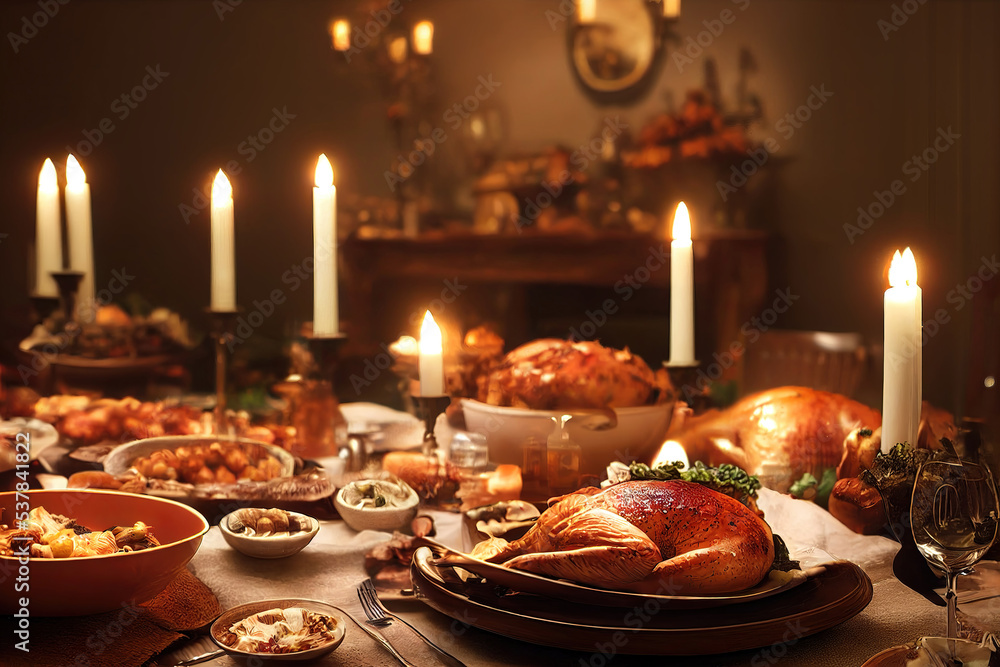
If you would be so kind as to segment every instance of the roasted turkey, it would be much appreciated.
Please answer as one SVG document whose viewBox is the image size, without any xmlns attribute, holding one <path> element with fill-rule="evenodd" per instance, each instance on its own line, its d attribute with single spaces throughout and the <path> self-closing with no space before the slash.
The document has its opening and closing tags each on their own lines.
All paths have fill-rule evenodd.
<svg viewBox="0 0 1000 667">
<path fill-rule="evenodd" d="M 712 411 L 696 417 L 675 413 L 667 440 L 680 442 L 690 461 L 700 460 L 710 465 L 732 463 L 757 476 L 764 486 L 784 493 L 807 472 L 820 479 L 826 469 L 839 466 L 838 477 L 857 475 L 857 462 L 846 464 L 842 462 L 846 457 L 853 460 L 858 456 L 844 440 L 858 428 L 876 429 L 881 426 L 881 413 L 843 395 L 802 387 L 786 386 L 751 394 L 722 411 Z M 941 437 L 955 438 L 956 428 L 951 415 L 924 402 L 917 443 L 919 447 L 936 448 Z"/>
<path fill-rule="evenodd" d="M 489 375 L 485 402 L 494 405 L 544 410 L 569 409 L 597 409 L 639 406 L 670 402 L 675 397 L 666 372 L 663 368 L 654 373 L 646 363 L 627 349 L 617 350 L 592 341 L 569 341 L 557 339 L 539 339 L 521 346 L 510 352 Z"/>
<path fill-rule="evenodd" d="M 767 390 L 747 396 L 728 408 L 692 418 L 675 419 L 666 439 L 681 443 L 690 461 L 700 460 L 710 465 L 732 463 L 759 477 L 764 486 L 784 493 L 808 471 L 819 479 L 827 468 L 838 466 L 843 455 L 845 437 L 858 427 L 877 428 L 882 423 L 879 412 L 842 395 L 801 387 L 790 386 Z"/>
<path fill-rule="evenodd" d="M 759 515 L 735 499 L 700 484 L 678 481 L 628 481 L 603 489 L 585 489 L 554 500 L 524 537 L 511 543 L 495 538 L 479 544 L 471 555 L 508 567 L 608 589 L 656 594 L 689 595 L 729 593 L 749 588 L 760 582 L 769 570 L 774 557 L 772 531 Z"/>
</svg>

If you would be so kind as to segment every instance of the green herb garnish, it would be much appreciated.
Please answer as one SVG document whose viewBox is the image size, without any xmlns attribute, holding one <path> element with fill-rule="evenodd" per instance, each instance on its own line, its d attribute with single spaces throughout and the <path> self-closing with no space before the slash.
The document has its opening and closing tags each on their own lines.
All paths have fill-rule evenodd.
<svg viewBox="0 0 1000 667">
<path fill-rule="evenodd" d="M 661 464 L 653 468 L 641 463 L 631 463 L 630 468 L 630 478 L 634 480 L 659 480 L 663 481 L 680 480 L 703 484 L 732 497 L 745 504 L 756 496 L 761 484 L 757 477 L 750 475 L 743 469 L 732 464 L 722 464 L 717 467 L 707 465 L 698 461 L 684 470 L 682 462 L 673 462 Z"/>
</svg>

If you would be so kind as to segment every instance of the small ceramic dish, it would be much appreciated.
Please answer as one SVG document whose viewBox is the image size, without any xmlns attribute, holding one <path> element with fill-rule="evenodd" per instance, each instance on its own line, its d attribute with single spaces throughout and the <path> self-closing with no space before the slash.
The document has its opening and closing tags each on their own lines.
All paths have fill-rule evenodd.
<svg viewBox="0 0 1000 667">
<path fill-rule="evenodd" d="M 302 661 L 315 660 L 331 652 L 341 644 L 345 636 L 347 620 L 337 608 L 319 601 L 306 599 L 283 598 L 279 599 L 264 600 L 243 604 L 226 611 L 211 625 L 210 634 L 213 641 L 227 654 L 231 657 L 239 659 L 241 663 L 252 665 L 259 662 L 278 661 Z M 249 617 L 267 610 L 300 608 L 331 617 L 335 620 L 334 638 L 328 643 L 306 650 L 289 653 L 274 654 L 241 650 L 227 645 L 224 641 L 230 627 Z"/>
<path fill-rule="evenodd" d="M 225 515 L 218 525 L 223 536 L 230 546 L 248 556 L 265 559 L 276 559 L 291 556 L 297 553 L 310 543 L 319 531 L 319 522 L 314 518 L 303 514 L 278 510 L 296 518 L 300 524 L 305 524 L 309 526 L 308 530 L 301 530 L 293 532 L 282 531 L 277 534 L 266 532 L 260 535 L 254 534 L 245 534 L 239 529 L 234 530 L 241 512 L 246 512 L 245 508 Z"/>
<path fill-rule="evenodd" d="M 419 503 L 419 497 L 415 491 L 403 481 L 371 479 L 352 482 L 338 490 L 333 501 L 339 514 L 350 527 L 359 532 L 364 530 L 391 531 L 407 526 L 416 515 Z M 379 496 L 385 499 L 385 504 L 377 505 Z"/>
</svg>

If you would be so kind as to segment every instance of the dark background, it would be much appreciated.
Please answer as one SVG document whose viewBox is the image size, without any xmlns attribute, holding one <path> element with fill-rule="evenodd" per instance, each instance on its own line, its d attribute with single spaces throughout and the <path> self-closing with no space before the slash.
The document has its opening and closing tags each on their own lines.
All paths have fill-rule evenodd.
<svg viewBox="0 0 1000 667">
<path fill-rule="evenodd" d="M 505 118 L 504 153 L 536 151 L 556 143 L 576 148 L 596 134 L 607 117 L 619 114 L 636 128 L 702 82 L 702 60 L 680 72 L 670 55 L 728 7 L 738 19 L 703 51 L 717 63 L 723 98 L 734 97 L 739 50 L 749 48 L 758 66 L 748 85 L 762 100 L 765 116 L 751 131 L 754 139 L 776 138 L 784 161 L 772 193 L 746 224 L 774 233 L 769 282 L 801 296 L 777 327 L 862 332 L 872 343 L 880 342 L 885 269 L 893 250 L 911 245 L 918 259 L 925 320 L 942 307 L 953 317 L 924 350 L 925 396 L 951 410 L 961 410 L 969 359 L 970 311 L 946 298 L 1000 247 L 999 5 L 989 1 L 907 3 L 915 12 L 886 39 L 878 21 L 890 21 L 895 2 L 835 0 L 752 0 L 743 12 L 731 1 L 687 0 L 656 81 L 644 99 L 623 107 L 597 105 L 581 91 L 568 66 L 564 23 L 553 28 L 545 12 L 559 10 L 556 0 L 404 0 L 400 20 L 433 19 L 435 98 L 441 110 L 473 92 L 479 76 L 491 75 L 502 84 L 489 101 Z M 0 3 L 0 201 L 3 205 L 0 248 L 0 296 L 6 340 L 18 334 L 27 310 L 28 248 L 34 237 L 34 196 L 41 162 L 51 156 L 62 176 L 68 146 L 76 146 L 108 116 L 115 126 L 90 153 L 77 151 L 92 188 L 97 287 L 122 267 L 136 276 L 131 287 L 152 304 L 166 306 L 203 325 L 202 309 L 209 301 L 209 214 L 203 211 L 186 222 L 179 209 L 207 186 L 215 169 L 234 159 L 242 171 L 232 177 L 235 192 L 238 302 L 248 304 L 283 286 L 281 274 L 311 255 L 311 184 L 316 155 L 325 151 L 334 163 L 340 196 L 390 196 L 383 175 L 395 152 L 381 88 L 364 67 L 347 63 L 330 48 L 327 26 L 333 17 L 351 12 L 354 2 L 245 0 L 220 15 L 217 2 L 176 0 L 71 1 L 14 52 L 9 40 L 39 8 L 37 1 Z M 434 168 L 452 211 L 468 210 L 471 201 L 457 140 L 443 145 Z M 255 336 L 277 344 L 311 312 L 311 286 L 296 290 Z M 898 177 L 908 189 L 866 233 L 850 242 L 843 228 Z M 902 165 L 949 126 L 962 137 L 919 179 L 910 183 Z M 125 120 L 110 105 L 143 79 L 149 65 L 170 73 Z M 806 101 L 813 85 L 834 93 L 789 139 L 774 124 Z M 250 162 L 240 144 L 267 125 L 276 107 L 296 117 Z"/>
</svg>

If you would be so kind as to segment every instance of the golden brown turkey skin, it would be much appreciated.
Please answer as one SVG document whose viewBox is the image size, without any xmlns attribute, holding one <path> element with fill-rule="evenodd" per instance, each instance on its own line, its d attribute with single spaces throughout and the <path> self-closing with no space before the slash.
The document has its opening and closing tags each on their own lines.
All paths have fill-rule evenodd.
<svg viewBox="0 0 1000 667">
<path fill-rule="evenodd" d="M 639 406 L 666 402 L 674 397 L 666 371 L 654 373 L 644 361 L 627 350 L 615 350 L 590 341 L 568 341 L 556 339 L 539 339 L 514 349 L 489 376 L 486 402 L 496 405 L 545 410 L 568 409 L 598 409 Z"/>
<path fill-rule="evenodd" d="M 630 481 L 594 493 L 578 492 L 565 496 L 542 513 L 535 526 L 521 539 L 506 545 L 495 542 L 488 546 L 496 552 L 473 554 L 513 568 L 610 589 L 674 595 L 696 595 L 734 592 L 754 586 L 767 574 L 773 560 L 773 539 L 769 527 L 758 515 L 734 499 L 698 484 L 681 481 Z"/>
<path fill-rule="evenodd" d="M 759 477 L 765 486 L 785 493 L 807 471 L 819 479 L 825 469 L 839 465 L 843 454 L 845 437 L 858 427 L 877 428 L 882 423 L 879 412 L 841 395 L 802 387 L 781 387 L 750 395 L 724 410 L 713 412 L 688 420 L 666 436 L 683 446 L 690 460 L 700 460 L 711 465 L 732 463 Z"/>
</svg>

